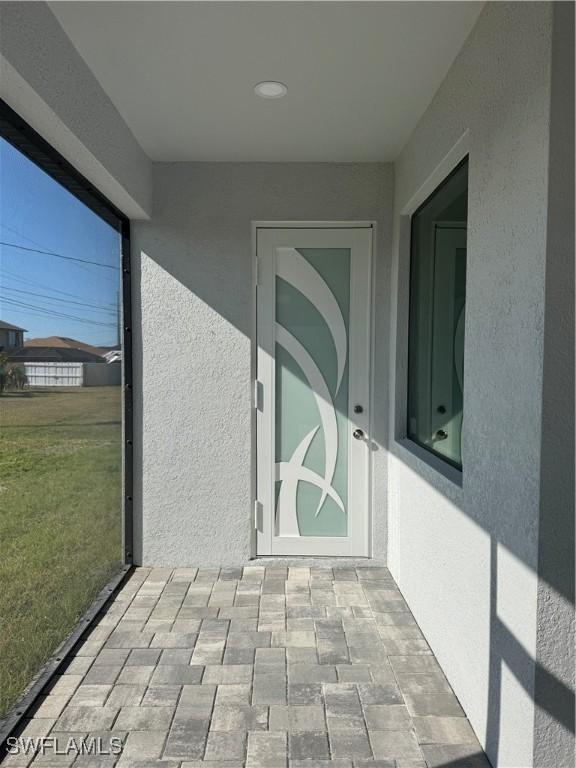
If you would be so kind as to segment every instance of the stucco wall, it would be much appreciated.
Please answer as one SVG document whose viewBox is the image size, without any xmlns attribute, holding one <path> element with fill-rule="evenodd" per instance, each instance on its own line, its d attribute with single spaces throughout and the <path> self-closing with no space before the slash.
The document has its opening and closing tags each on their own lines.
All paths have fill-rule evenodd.
<svg viewBox="0 0 576 768">
<path fill-rule="evenodd" d="M 546 281 L 546 303 L 544 323 L 544 353 L 539 540 L 538 632 L 537 641 L 538 664 L 535 680 L 535 764 L 540 768 L 555 768 L 573 765 L 575 760 L 575 703 L 574 699 L 576 650 L 574 601 L 575 593 L 574 501 L 575 481 L 574 446 L 574 278 L 575 274 L 574 253 L 575 238 L 574 219 L 574 3 L 557 3 L 554 8 L 551 109 Z"/>
<path fill-rule="evenodd" d="M 537 628 L 538 543 L 543 332 L 545 284 L 552 3 L 488 3 L 442 85 L 396 163 L 394 274 L 393 339 L 391 362 L 396 387 L 391 410 L 389 565 L 494 765 L 527 767 L 533 764 L 534 707 L 533 702 Z M 469 154 L 469 208 L 462 476 L 440 470 L 402 440 L 405 432 L 407 254 L 405 222 L 400 214 L 459 141 L 467 143 Z"/>
<path fill-rule="evenodd" d="M 374 373 L 376 381 L 387 382 L 389 300 L 388 296 L 393 192 L 393 168 L 388 164 L 162 163 L 155 166 L 153 219 L 133 227 L 133 275 L 135 320 L 134 361 L 136 423 L 135 456 L 136 559 L 141 563 L 175 566 L 242 563 L 252 555 L 252 356 L 253 292 L 251 226 L 252 220 L 374 220 L 378 221 L 376 265 L 376 355 Z M 381 557 L 385 551 L 387 465 L 385 450 L 374 451 L 374 547 Z M 388 400 L 380 396 L 373 412 L 375 441 L 383 441 L 387 433 Z"/>
<path fill-rule="evenodd" d="M 145 217 L 150 213 L 152 165 L 117 110 L 69 39 L 45 2 L 1 2 L 0 7 L 0 96 L 123 212 L 132 219 Z"/>
</svg>

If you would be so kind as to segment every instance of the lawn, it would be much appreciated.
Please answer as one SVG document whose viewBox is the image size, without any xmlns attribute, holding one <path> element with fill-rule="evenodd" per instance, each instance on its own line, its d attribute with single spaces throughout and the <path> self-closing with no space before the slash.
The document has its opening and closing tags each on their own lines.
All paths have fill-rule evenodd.
<svg viewBox="0 0 576 768">
<path fill-rule="evenodd" d="M 3 394 L 0 402 L 0 718 L 10 708 L 104 585 L 119 568 L 121 560 L 121 391 L 119 387 L 48 389 Z"/>
</svg>

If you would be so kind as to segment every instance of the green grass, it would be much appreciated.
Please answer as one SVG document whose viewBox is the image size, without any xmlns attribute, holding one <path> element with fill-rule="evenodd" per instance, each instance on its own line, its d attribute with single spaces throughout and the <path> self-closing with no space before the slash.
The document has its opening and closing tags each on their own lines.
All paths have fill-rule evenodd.
<svg viewBox="0 0 576 768">
<path fill-rule="evenodd" d="M 3 394 L 0 401 L 0 717 L 11 707 L 104 585 L 119 568 L 121 560 L 121 391 L 119 387 L 49 389 Z"/>
</svg>

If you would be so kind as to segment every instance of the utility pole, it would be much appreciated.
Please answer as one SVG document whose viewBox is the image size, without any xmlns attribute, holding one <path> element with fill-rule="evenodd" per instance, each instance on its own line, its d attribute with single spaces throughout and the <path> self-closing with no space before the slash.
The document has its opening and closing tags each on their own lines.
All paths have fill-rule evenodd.
<svg viewBox="0 0 576 768">
<path fill-rule="evenodd" d="M 119 349 L 121 346 L 121 315 L 120 296 L 120 292 L 117 288 L 117 345 Z"/>
</svg>

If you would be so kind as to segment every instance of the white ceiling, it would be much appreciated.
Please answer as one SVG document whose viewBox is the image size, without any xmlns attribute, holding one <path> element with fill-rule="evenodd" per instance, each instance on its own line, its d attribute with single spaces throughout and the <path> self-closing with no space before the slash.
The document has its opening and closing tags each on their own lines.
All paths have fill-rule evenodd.
<svg viewBox="0 0 576 768">
<path fill-rule="evenodd" d="M 368 161 L 394 159 L 414 128 L 474 24 L 483 4 L 479 2 L 118 2 L 53 2 L 49 4 L 72 42 L 95 75 L 148 155 L 154 160 Z M 288 95 L 282 100 L 263 100 L 253 93 L 254 84 L 263 80 L 280 80 L 288 86 Z"/>
</svg>

